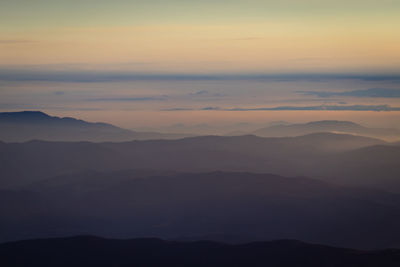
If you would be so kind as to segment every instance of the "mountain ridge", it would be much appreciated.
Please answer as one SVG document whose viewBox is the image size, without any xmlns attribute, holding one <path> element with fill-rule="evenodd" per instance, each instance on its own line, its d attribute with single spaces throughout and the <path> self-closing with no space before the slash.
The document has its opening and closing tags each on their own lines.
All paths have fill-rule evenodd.
<svg viewBox="0 0 400 267">
<path fill-rule="evenodd" d="M 340 153 L 364 147 L 387 143 L 377 139 L 348 135 L 327 133 L 316 134 L 300 137 L 276 138 L 264 138 L 250 135 L 233 137 L 215 136 L 190 137 L 176 140 L 150 140 L 122 142 L 105 142 L 101 143 L 85 142 L 67 142 L 33 141 L 22 143 L 0 143 L 0 158 L 3 163 L 0 167 L 0 174 L 4 178 L 0 180 L 0 188 L 7 185 L 20 184 L 65 173 L 90 169 L 102 171 L 122 169 L 157 169 L 161 170 L 197 172 L 221 170 L 231 171 L 267 172 L 290 176 L 302 175 L 312 177 L 325 178 L 327 172 L 322 172 L 325 168 L 335 173 L 335 177 L 349 178 L 347 174 L 337 174 L 337 171 L 345 171 L 349 168 L 333 168 L 343 157 Z M 350 158 L 354 164 L 350 170 L 362 171 L 361 166 L 354 159 Z M 395 164 L 399 157 L 395 156 L 391 162 Z M 389 176 L 395 178 L 396 170 Z M 372 162 L 369 167 L 373 168 L 376 164 Z"/>
<path fill-rule="evenodd" d="M 141 140 L 152 139 L 174 139 L 189 136 L 184 134 L 165 134 L 153 132 L 141 132 L 124 129 L 107 123 L 99 122 L 90 122 L 70 117 L 63 117 L 51 116 L 41 111 L 22 111 L 18 112 L 4 112 L 0 113 L 0 140 L 8 142 L 24 142 L 35 139 L 39 140 L 56 141 L 90 141 L 94 142 L 117 141 Z"/>
<path fill-rule="evenodd" d="M 81 126 L 84 125 L 88 126 L 91 125 L 103 126 L 116 129 L 122 129 L 118 127 L 111 124 L 106 123 L 102 122 L 89 122 L 71 117 L 65 117 L 51 116 L 41 111 L 21 111 L 17 112 L 0 112 L 0 123 L 22 123 L 20 122 L 28 123 L 49 122 L 53 124 L 66 123 L 73 124 Z"/>
<path fill-rule="evenodd" d="M 212 266 L 223 266 L 254 267 L 258 266 L 285 267 L 320 267 L 329 266 L 338 267 L 363 266 L 367 267 L 378 266 L 392 267 L 400 265 L 400 251 L 391 249 L 375 251 L 364 251 L 306 243 L 296 240 L 281 240 L 258 242 L 236 245 L 232 245 L 208 241 L 184 242 L 169 241 L 155 238 L 129 239 L 125 240 L 100 238 L 92 236 L 77 236 L 61 238 L 30 240 L 12 243 L 0 244 L 0 262 L 4 267 L 33 265 L 48 266 L 123 266 Z"/>
<path fill-rule="evenodd" d="M 328 120 L 324 120 L 320 121 L 315 121 L 304 123 L 293 124 L 275 125 L 259 129 L 251 133 L 263 137 L 286 136 L 298 136 L 318 132 L 340 132 L 349 134 L 353 134 L 386 139 L 394 140 L 400 136 L 400 130 L 395 128 L 372 128 L 366 127 L 356 123 L 350 121 Z"/>
</svg>

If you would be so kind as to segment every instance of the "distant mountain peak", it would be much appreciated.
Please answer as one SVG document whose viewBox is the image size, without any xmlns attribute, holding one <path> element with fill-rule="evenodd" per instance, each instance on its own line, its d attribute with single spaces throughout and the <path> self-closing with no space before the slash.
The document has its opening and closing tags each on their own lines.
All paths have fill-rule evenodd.
<svg viewBox="0 0 400 267">
<path fill-rule="evenodd" d="M 21 117 L 22 116 L 28 116 L 33 117 L 31 116 L 38 117 L 52 117 L 47 114 L 41 111 L 20 111 L 16 112 L 0 112 L 0 116 L 2 117 L 7 116 Z"/>
<path fill-rule="evenodd" d="M 35 123 L 39 122 L 52 123 L 60 123 L 64 122 L 84 124 L 91 124 L 93 123 L 69 117 L 63 117 L 51 116 L 41 111 L 19 111 L 17 112 L 6 112 L 0 113 L 0 122 L 13 123 Z"/>
<path fill-rule="evenodd" d="M 314 121 L 306 123 L 308 125 L 324 125 L 322 126 L 331 125 L 342 125 L 351 126 L 349 125 L 356 126 L 360 126 L 359 124 L 349 121 L 330 120 L 322 120 L 320 121 Z"/>
<path fill-rule="evenodd" d="M 0 140 L 8 142 L 20 142 L 32 140 L 65 141 L 128 141 L 138 139 L 175 139 L 187 136 L 178 134 L 164 134 L 153 132 L 137 132 L 120 128 L 111 124 L 100 122 L 90 122 L 70 117 L 64 117 L 52 116 L 40 111 L 19 111 L 17 112 L 0 112 Z"/>
<path fill-rule="evenodd" d="M 259 129 L 253 132 L 253 134 L 263 137 L 279 137 L 300 136 L 309 134 L 314 133 L 323 132 L 342 133 L 356 135 L 361 136 L 365 136 L 382 139 L 388 140 L 392 139 L 397 139 L 400 134 L 400 130 L 393 128 L 370 128 L 351 121 L 333 120 L 322 120 L 318 121 L 313 121 L 305 123 L 300 123 L 284 125 L 279 125 L 271 126 Z"/>
</svg>

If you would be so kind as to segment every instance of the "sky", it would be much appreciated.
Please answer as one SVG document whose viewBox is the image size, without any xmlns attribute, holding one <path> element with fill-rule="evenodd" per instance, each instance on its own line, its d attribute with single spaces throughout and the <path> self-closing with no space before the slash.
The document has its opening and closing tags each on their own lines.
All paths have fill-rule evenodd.
<svg viewBox="0 0 400 267">
<path fill-rule="evenodd" d="M 283 0 L 279 1 L 259 0 L 219 0 L 215 1 L 169 0 L 113 0 L 2 0 L 0 4 L 0 61 L 2 66 L 18 68 L 22 65 L 33 65 L 37 67 L 67 69 L 76 68 L 110 70 L 124 70 L 140 72 L 194 73 L 227 72 L 347 72 L 396 72 L 400 66 L 400 0 L 338 0 L 334 1 L 320 0 Z"/>
<path fill-rule="evenodd" d="M 400 0 L 283 0 L 279 1 L 261 0 L 217 0 L 211 1 L 167 0 L 0 0 L 0 111 L 41 110 L 53 115 L 72 116 L 93 121 L 106 121 L 129 129 L 164 129 L 178 125 L 188 125 L 195 128 L 202 125 L 218 125 L 225 129 L 229 125 L 246 125 L 250 123 L 253 127 L 277 120 L 296 122 L 320 119 L 351 119 L 359 122 L 381 126 L 400 125 L 400 12 Z"/>
</svg>

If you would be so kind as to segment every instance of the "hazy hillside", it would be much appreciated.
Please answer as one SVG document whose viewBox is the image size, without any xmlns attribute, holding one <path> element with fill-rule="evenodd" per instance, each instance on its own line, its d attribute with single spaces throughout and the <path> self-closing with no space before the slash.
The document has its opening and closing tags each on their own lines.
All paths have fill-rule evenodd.
<svg viewBox="0 0 400 267">
<path fill-rule="evenodd" d="M 144 169 L 198 172 L 222 170 L 227 171 L 242 171 L 274 173 L 283 175 L 296 176 L 304 175 L 334 181 L 339 181 L 347 184 L 372 185 L 400 192 L 400 186 L 393 187 L 393 182 L 398 184 L 400 153 L 396 146 L 390 146 L 380 140 L 349 135 L 342 135 L 325 133 L 289 138 L 262 138 L 254 136 L 224 137 L 212 136 L 188 138 L 177 140 L 163 140 L 137 141 L 120 143 L 58 142 L 35 141 L 24 143 L 0 143 L 0 187 L 20 185 L 58 175 L 85 170 L 99 170 Z M 376 158 L 375 151 L 367 148 L 360 158 L 356 150 L 383 144 L 379 157 L 376 161 L 364 159 Z M 391 156 L 390 160 L 381 160 Z M 366 168 L 373 171 L 365 172 Z"/>
<path fill-rule="evenodd" d="M 346 183 L 347 179 L 351 179 L 356 183 L 362 185 L 372 185 L 384 188 L 390 190 L 400 192 L 400 158 L 400 146 L 376 145 L 353 150 L 343 153 L 339 153 L 333 157 L 329 157 L 325 160 L 321 160 L 321 164 L 325 169 L 325 176 L 336 177 L 335 179 L 341 183 Z"/>
<path fill-rule="evenodd" d="M 275 125 L 260 129 L 252 133 L 258 136 L 267 137 L 297 136 L 302 135 L 319 132 L 338 132 L 359 135 L 368 136 L 392 140 L 397 140 L 400 136 L 400 130 L 393 128 L 371 128 L 365 127 L 355 123 L 348 121 L 331 121 L 328 120 L 324 121 L 317 121 L 301 124 Z"/>
<path fill-rule="evenodd" d="M 50 116 L 40 111 L 25 111 L 21 112 L 8 112 L 0 113 L 0 140 L 6 142 L 22 142 L 32 140 L 65 141 L 92 141 L 96 142 L 107 141 L 123 141 L 153 139 L 175 139 L 184 137 L 188 135 L 170 134 L 163 134 L 151 132 L 137 132 L 119 128 L 110 124 L 102 123 L 92 123 L 67 117 L 63 118 Z"/>
<path fill-rule="evenodd" d="M 329 267 L 352 267 L 356 266 L 373 267 L 379 266 L 394 267 L 400 264 L 400 250 L 363 251 L 312 244 L 309 244 L 294 240 L 282 240 L 267 242 L 262 242 L 234 245 L 206 241 L 192 242 L 172 242 L 154 238 L 121 240 L 100 238 L 91 236 L 78 236 L 66 238 L 30 240 L 0 245 L 0 264 L 5 267 L 14 266 L 83 266 L 158 266 L 208 266 L 212 267 L 233 266 L 253 267 L 257 266 L 284 267 Z"/>
<path fill-rule="evenodd" d="M 235 173 L 216 172 L 193 174 L 153 174 L 140 171 L 102 173 L 87 172 L 56 177 L 14 190 L 4 190 L 0 192 L 0 212 L 3 218 L 0 223 L 0 234 L 2 241 L 80 234 L 91 234 L 114 237 L 143 237 L 154 236 L 166 238 L 179 238 L 197 236 L 223 235 L 238 236 L 250 241 L 292 238 L 306 241 L 350 247 L 371 248 L 400 247 L 400 233 L 397 229 L 400 222 L 400 195 L 366 189 L 341 187 L 302 177 L 290 178 L 267 174 Z"/>
</svg>

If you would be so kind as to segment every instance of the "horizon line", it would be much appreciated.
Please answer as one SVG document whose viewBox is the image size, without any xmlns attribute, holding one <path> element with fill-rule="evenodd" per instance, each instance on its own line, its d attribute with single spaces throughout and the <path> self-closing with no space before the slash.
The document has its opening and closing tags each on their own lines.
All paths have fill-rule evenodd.
<svg viewBox="0 0 400 267">
<path fill-rule="evenodd" d="M 7 81 L 55 81 L 66 82 L 70 81 L 75 82 L 128 81 L 133 80 L 235 80 L 258 79 L 298 80 L 299 79 L 350 79 L 373 80 L 400 80 L 400 73 L 364 72 L 193 72 L 189 73 L 179 72 L 141 72 L 117 70 L 81 70 L 33 69 L 22 69 L 0 68 L 0 80 Z"/>
</svg>

